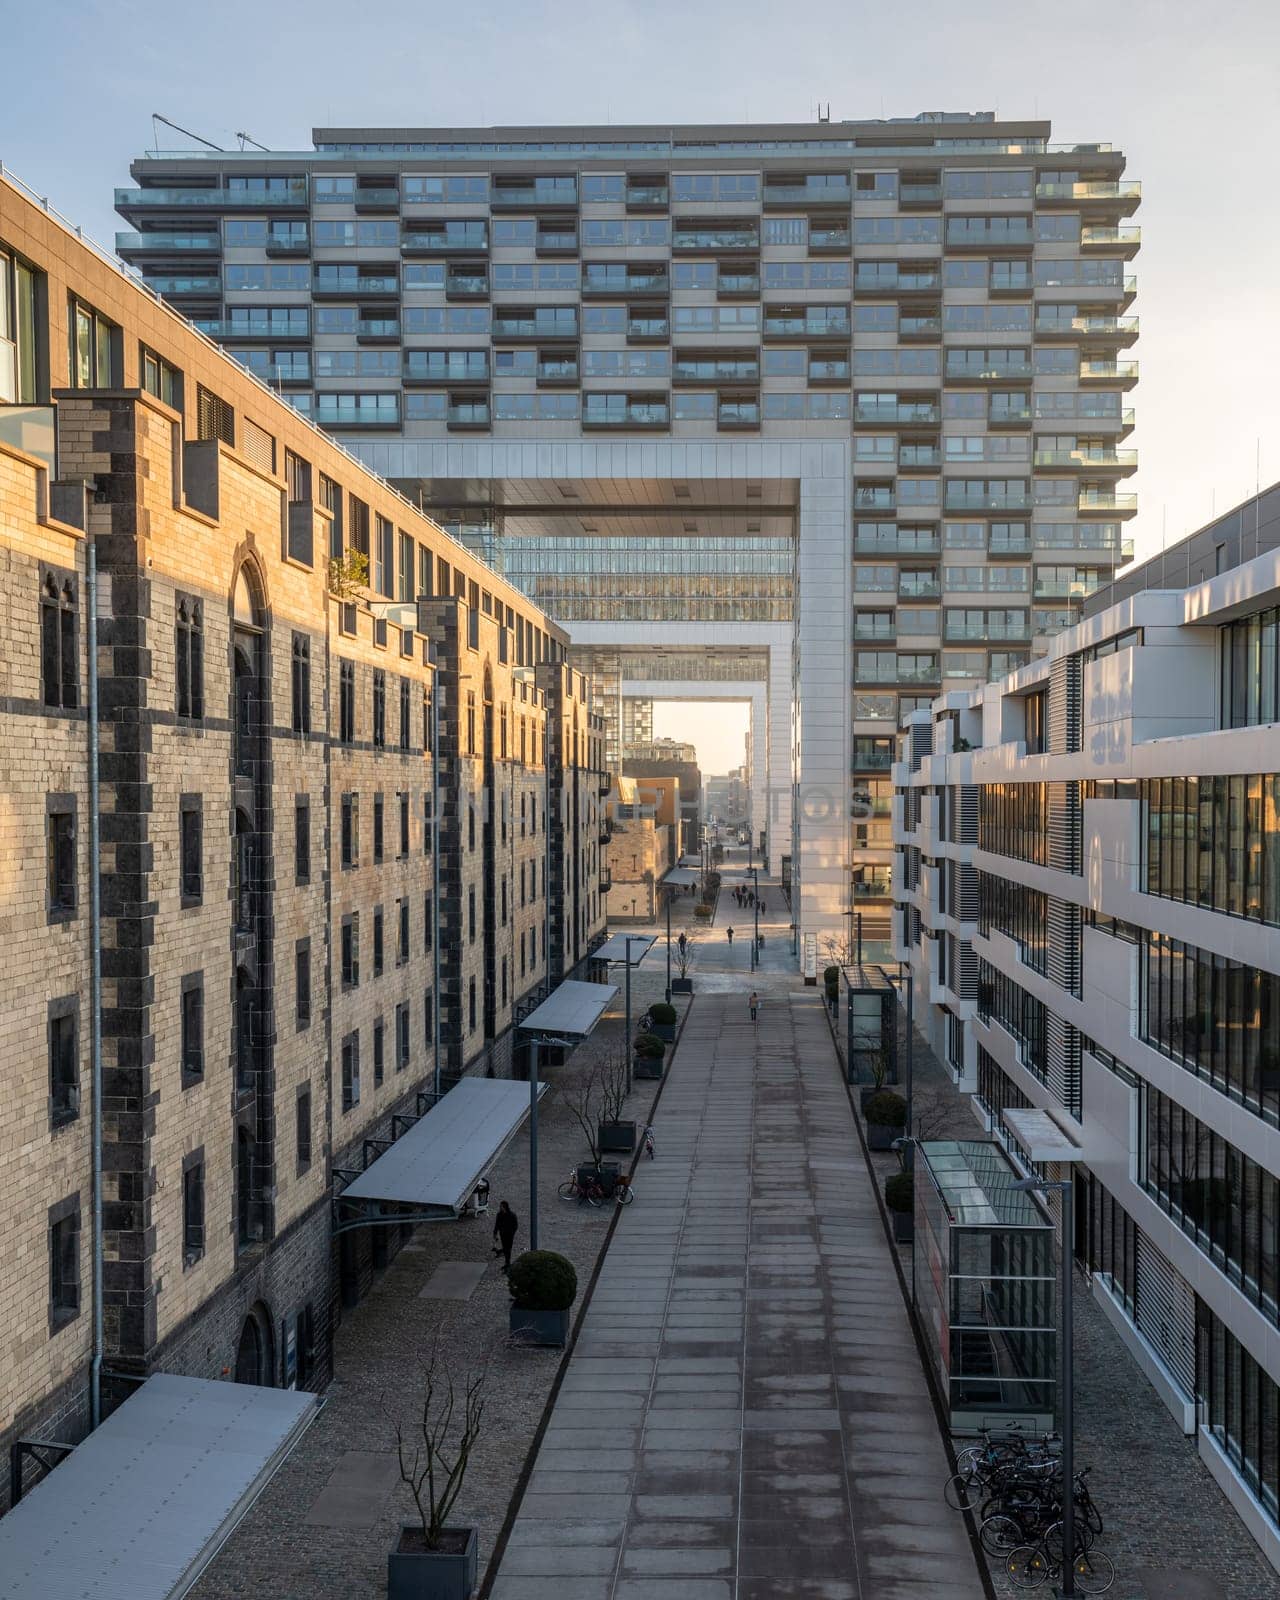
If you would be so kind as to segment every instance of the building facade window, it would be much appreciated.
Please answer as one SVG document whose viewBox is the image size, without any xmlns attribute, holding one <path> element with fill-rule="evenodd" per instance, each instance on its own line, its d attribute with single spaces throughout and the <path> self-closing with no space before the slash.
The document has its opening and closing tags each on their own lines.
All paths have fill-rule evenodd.
<svg viewBox="0 0 1280 1600">
<path fill-rule="evenodd" d="M 297 1173 L 300 1175 L 309 1168 L 312 1160 L 312 1102 L 310 1085 L 305 1085 L 298 1088 L 295 1106 L 295 1148 Z"/>
<path fill-rule="evenodd" d="M 353 868 L 359 864 L 359 795 L 355 792 L 346 792 L 340 798 L 340 857 L 343 868 Z"/>
<path fill-rule="evenodd" d="M 980 959 L 978 965 L 977 1015 L 985 1024 L 998 1023 L 1017 1041 L 1021 1064 L 1042 1082 L 1047 1080 L 1046 1011 L 1043 1002 L 1023 989 L 1005 974 Z"/>
<path fill-rule="evenodd" d="M 140 368 L 143 388 L 155 398 L 177 411 L 182 412 L 182 375 L 177 369 L 143 345 L 140 351 Z"/>
<path fill-rule="evenodd" d="M 204 1074 L 204 996 L 203 973 L 186 974 L 181 980 L 180 997 L 180 1029 L 181 1075 L 183 1087 L 202 1081 Z"/>
<path fill-rule="evenodd" d="M 360 1061 L 359 1036 L 358 1031 L 349 1034 L 342 1039 L 341 1050 L 342 1109 L 345 1114 L 360 1103 Z"/>
<path fill-rule="evenodd" d="M 292 636 L 291 667 L 291 694 L 292 728 L 295 733 L 306 735 L 311 734 L 311 689 L 310 638 L 305 634 L 295 631 Z"/>
<path fill-rule="evenodd" d="M 386 674 L 384 670 L 375 669 L 372 674 L 372 744 L 375 749 L 384 749 L 386 744 Z"/>
<path fill-rule="evenodd" d="M 203 1256 L 205 1251 L 205 1168 L 202 1148 L 184 1158 L 182 1174 L 183 1222 L 183 1267 L 190 1267 Z"/>
<path fill-rule="evenodd" d="M 1044 974 L 1046 970 L 1046 926 L 1048 899 L 1044 892 L 986 873 L 979 873 L 979 931 L 986 938 L 995 929 L 1018 943 L 1022 960 L 1036 972 Z"/>
<path fill-rule="evenodd" d="M 408 1001 L 397 1005 L 395 1015 L 396 1039 L 396 1072 L 406 1071 L 410 1063 L 411 1047 L 410 1037 L 411 1025 L 411 1010 Z"/>
<path fill-rule="evenodd" d="M 180 900 L 183 908 L 200 905 L 203 895 L 202 844 L 202 798 L 194 793 L 180 796 L 179 825 L 179 856 Z"/>
<path fill-rule="evenodd" d="M 48 1007 L 49 1110 L 51 1127 L 56 1129 L 77 1119 L 80 1111 L 79 1036 L 79 1001 L 74 995 L 51 1000 Z"/>
<path fill-rule="evenodd" d="M 1280 720 L 1280 607 L 1273 607 L 1227 624 L 1219 630 L 1221 639 L 1222 725 L 1229 728 L 1270 724 Z"/>
<path fill-rule="evenodd" d="M 982 850 L 1042 866 L 1049 865 L 1049 814 L 1047 785 L 1034 783 L 1002 783 L 982 785 L 979 792 L 978 844 Z"/>
<path fill-rule="evenodd" d="M 0 248 L 0 404 L 36 404 L 47 392 L 47 350 L 44 344 L 44 328 L 38 305 L 43 298 L 43 276 L 7 249 Z"/>
<path fill-rule="evenodd" d="M 311 875 L 310 808 L 309 797 L 300 796 L 295 799 L 295 829 L 294 844 L 295 884 L 300 885 L 309 884 Z"/>
<path fill-rule="evenodd" d="M 342 917 L 340 929 L 341 969 L 341 982 L 344 990 L 355 989 L 359 984 L 359 913 L 351 913 Z"/>
<path fill-rule="evenodd" d="M 401 859 L 407 858 L 410 852 L 410 794 L 406 791 L 401 791 L 398 796 L 399 833 L 398 848 L 398 854 Z"/>
<path fill-rule="evenodd" d="M 311 964 L 310 938 L 304 938 L 295 944 L 295 1020 L 298 1031 L 307 1028 L 312 1019 Z"/>
<path fill-rule="evenodd" d="M 345 744 L 353 744 L 355 740 L 355 664 L 344 660 L 340 663 L 339 686 L 339 741 Z"/>
<path fill-rule="evenodd" d="M 373 913 L 373 927 L 372 972 L 375 979 L 382 976 L 384 969 L 385 940 L 384 935 L 384 912 L 382 906 L 376 906 Z"/>
<path fill-rule="evenodd" d="M 1145 846 L 1145 886 L 1148 893 L 1274 926 L 1280 926 L 1280 774 L 1268 773 L 1140 780 L 1138 787 L 1143 806 Z"/>
<path fill-rule="evenodd" d="M 381 791 L 374 794 L 373 809 L 373 864 L 381 864 L 384 858 L 385 844 L 385 801 L 383 795 Z"/>
<path fill-rule="evenodd" d="M 402 677 L 399 680 L 399 749 L 403 752 L 407 752 L 411 749 L 412 729 L 412 706 L 411 683 L 409 679 Z M 412 642 L 410 637 L 410 647 Z"/>
<path fill-rule="evenodd" d="M 79 1316 L 80 1305 L 80 1215 L 79 1194 L 66 1198 L 50 1209 L 48 1214 L 49 1296 L 49 1324 L 51 1333 L 55 1333 Z"/>
<path fill-rule="evenodd" d="M 78 612 L 77 582 L 73 575 L 44 568 L 42 573 L 40 609 L 42 697 L 44 706 L 51 709 L 76 709 L 79 705 Z"/>
<path fill-rule="evenodd" d="M 203 613 L 201 602 L 190 595 L 179 594 L 176 598 L 175 623 L 175 668 L 176 714 L 181 720 L 196 721 L 203 717 L 204 701 Z"/>
<path fill-rule="evenodd" d="M 46 872 L 48 917 L 50 921 L 64 920 L 74 915 L 77 907 L 76 838 L 76 800 L 72 794 L 48 795 L 46 803 Z"/>
<path fill-rule="evenodd" d="M 119 352 L 120 330 L 89 305 L 73 296 L 70 303 L 70 327 L 71 349 L 70 374 L 72 388 L 108 389 L 119 385 Z"/>
<path fill-rule="evenodd" d="M 1201 1404 L 1201 1420 L 1274 1525 L 1280 1516 L 1280 1456 L 1277 1451 L 1277 1439 L 1280 1435 L 1280 1391 L 1272 1375 L 1258 1363 L 1204 1301 L 1197 1299 L 1197 1398 Z"/>
<path fill-rule="evenodd" d="M 384 1080 L 385 1062 L 385 1025 L 382 1017 L 378 1017 L 373 1024 L 373 1078 L 375 1090 L 381 1086 Z"/>
<path fill-rule="evenodd" d="M 397 903 L 397 951 L 396 960 L 398 967 L 408 963 L 410 950 L 410 905 L 407 898 L 401 898 Z"/>
</svg>

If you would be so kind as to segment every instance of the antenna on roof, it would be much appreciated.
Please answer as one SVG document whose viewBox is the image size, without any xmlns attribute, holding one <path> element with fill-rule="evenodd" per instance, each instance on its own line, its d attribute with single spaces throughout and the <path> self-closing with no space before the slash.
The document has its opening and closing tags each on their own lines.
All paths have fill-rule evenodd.
<svg viewBox="0 0 1280 1600">
<path fill-rule="evenodd" d="M 161 114 L 152 112 L 153 128 L 157 121 L 179 132 L 216 151 L 222 151 L 221 147 L 199 135 L 174 122 Z"/>
<path fill-rule="evenodd" d="M 241 151 L 245 149 L 246 144 L 252 145 L 256 148 L 270 154 L 269 148 L 252 138 L 247 132 L 237 131 L 235 135 L 240 142 Z"/>
</svg>

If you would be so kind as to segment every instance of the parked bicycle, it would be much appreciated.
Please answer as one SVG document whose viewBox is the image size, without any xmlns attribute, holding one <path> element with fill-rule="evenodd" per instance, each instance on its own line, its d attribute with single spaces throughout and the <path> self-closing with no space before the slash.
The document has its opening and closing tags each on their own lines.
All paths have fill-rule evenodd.
<svg viewBox="0 0 1280 1600">
<path fill-rule="evenodd" d="M 598 1174 L 586 1178 L 584 1182 L 580 1182 L 578 1171 L 572 1171 L 567 1182 L 560 1185 L 557 1191 L 560 1198 L 598 1207 L 611 1197 L 619 1206 L 629 1205 L 634 1197 L 631 1186 L 620 1177 L 609 1191 Z"/>
<path fill-rule="evenodd" d="M 1016 1547 L 1005 1558 L 1005 1570 L 1015 1585 L 1022 1588 L 1035 1588 L 1048 1581 L 1057 1581 L 1063 1571 L 1061 1523 L 1056 1523 L 1039 1542 Z M 1104 1593 L 1111 1588 L 1115 1577 L 1114 1566 L 1106 1554 L 1087 1545 L 1082 1537 L 1077 1537 L 1072 1570 L 1076 1591 L 1083 1595 L 1095 1595 Z M 1052 1548 L 1055 1534 L 1057 1549 Z"/>
<path fill-rule="evenodd" d="M 988 1428 L 980 1430 L 981 1441 L 961 1451 L 957 1457 L 957 1470 L 944 1486 L 944 1499 L 953 1509 L 976 1512 L 1001 1484 L 1005 1476 L 1016 1469 L 1026 1469 L 1057 1462 L 1057 1435 L 1025 1434 L 1012 1427 L 998 1433 Z"/>
</svg>

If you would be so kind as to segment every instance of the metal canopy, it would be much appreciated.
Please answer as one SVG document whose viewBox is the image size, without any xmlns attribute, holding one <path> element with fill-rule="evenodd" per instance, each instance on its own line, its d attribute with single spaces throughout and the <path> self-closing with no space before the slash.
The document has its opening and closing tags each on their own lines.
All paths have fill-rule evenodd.
<svg viewBox="0 0 1280 1600">
<path fill-rule="evenodd" d="M 656 942 L 656 936 L 614 934 L 590 954 L 593 960 L 622 963 L 630 962 L 632 966 L 638 965 Z"/>
<path fill-rule="evenodd" d="M 313 1394 L 162 1374 L 153 1375 L 0 1521 L 0 1593 L 12 1600 L 175 1600 L 188 1592 L 319 1410 L 322 1401 Z"/>
<path fill-rule="evenodd" d="M 695 871 L 681 866 L 669 870 L 662 879 L 663 883 L 682 886 L 697 883 L 699 874 Z"/>
<path fill-rule="evenodd" d="M 469 1201 L 477 1183 L 523 1122 L 530 1109 L 529 1087 L 525 1082 L 464 1077 L 342 1191 L 341 1201 L 360 1200 L 397 1203 L 458 1214 Z"/>
<path fill-rule="evenodd" d="M 1031 1163 L 1047 1162 L 1074 1163 L 1084 1159 L 1084 1152 L 1063 1127 L 1047 1111 L 1025 1108 L 1006 1108 L 1002 1114 L 1003 1122 Z"/>
<path fill-rule="evenodd" d="M 521 1031 L 582 1037 L 591 1033 L 603 1013 L 618 993 L 617 985 L 591 983 L 566 979 L 519 1025 Z M 599 951 L 593 951 L 591 959 L 602 959 Z"/>
</svg>

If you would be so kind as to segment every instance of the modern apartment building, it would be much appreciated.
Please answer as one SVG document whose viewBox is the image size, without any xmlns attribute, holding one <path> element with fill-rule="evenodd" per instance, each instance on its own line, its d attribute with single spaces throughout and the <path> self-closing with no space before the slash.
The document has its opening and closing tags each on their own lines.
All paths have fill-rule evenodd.
<svg viewBox="0 0 1280 1600">
<path fill-rule="evenodd" d="M 1046 656 L 979 690 L 947 694 L 911 717 L 894 777 L 896 947 L 915 977 L 916 1015 L 985 1127 L 1027 1166 L 1074 1181 L 1077 1252 L 1092 1292 L 1273 1563 L 1280 1566 L 1280 1288 L 1280 552 L 1280 485 L 1123 578 L 1083 621 L 1055 637 Z"/>
<path fill-rule="evenodd" d="M 117 247 L 158 291 L 285 396 L 492 559 L 513 585 L 573 631 L 575 661 L 594 679 L 612 760 L 628 735 L 628 701 L 733 698 L 751 703 L 754 831 L 789 874 L 801 933 L 846 932 L 853 903 L 888 930 L 889 766 L 898 719 L 949 686 L 983 683 L 1042 651 L 1125 556 L 1132 411 L 1137 184 L 1124 179 L 1125 157 L 1106 144 L 1052 145 L 1049 122 L 933 112 L 905 119 L 761 125 L 464 129 L 317 129 L 310 151 L 157 152 L 138 159 L 116 205 L 131 227 Z"/>
<path fill-rule="evenodd" d="M 332 1235 L 337 1189 L 465 1074 L 512 1075 L 512 1021 L 588 953 L 603 931 L 600 861 L 603 728 L 563 631 L 530 601 L 8 180 L 0 182 L 0 513 L 5 797 L 0 912 L 9 973 L 0 1059 L 0 1209 L 7 1220 L 0 1242 L 0 1507 L 15 1438 L 76 1439 L 86 1424 L 91 1364 L 111 1378 L 162 1371 L 318 1388 L 328 1376 L 333 1324 L 400 1242 L 400 1228 Z"/>
</svg>

